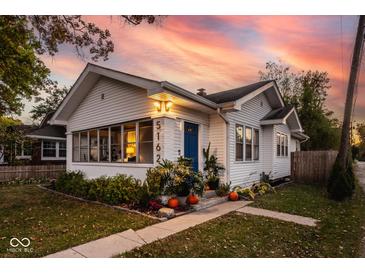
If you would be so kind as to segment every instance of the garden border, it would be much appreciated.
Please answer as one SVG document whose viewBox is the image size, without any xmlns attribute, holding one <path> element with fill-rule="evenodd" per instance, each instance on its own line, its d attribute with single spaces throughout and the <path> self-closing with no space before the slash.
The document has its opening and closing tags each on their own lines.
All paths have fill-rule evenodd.
<svg viewBox="0 0 365 274">
<path fill-rule="evenodd" d="M 157 217 L 141 212 L 137 210 L 130 209 L 119 206 L 110 205 L 108 204 L 97 201 L 88 200 L 83 198 L 78 197 L 63 193 L 49 188 L 45 185 L 36 184 L 41 189 L 46 190 L 55 194 L 56 194 L 69 198 L 88 203 L 96 204 L 115 209 L 131 213 L 134 213 L 162 222 L 169 220 L 166 218 L 161 218 Z M 184 215 L 182 214 L 180 215 L 176 215 L 179 216 Z"/>
</svg>

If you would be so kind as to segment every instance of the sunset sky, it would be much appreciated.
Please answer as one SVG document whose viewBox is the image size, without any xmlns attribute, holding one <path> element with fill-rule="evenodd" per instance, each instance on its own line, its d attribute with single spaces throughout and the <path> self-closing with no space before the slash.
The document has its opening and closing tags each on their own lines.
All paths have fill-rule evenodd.
<svg viewBox="0 0 365 274">
<path fill-rule="evenodd" d="M 328 95 L 327 106 L 336 113 L 337 118 L 342 118 L 348 75 L 357 23 L 357 17 L 351 16 L 168 16 L 160 26 L 150 25 L 131 26 L 121 23 L 117 17 L 91 16 L 86 19 L 94 22 L 103 28 L 109 28 L 116 49 L 107 62 L 99 61 L 99 65 L 158 80 L 167 80 L 194 92 L 199 88 L 204 88 L 210 93 L 245 85 L 259 80 L 258 71 L 263 70 L 267 61 L 281 60 L 296 70 L 316 70 L 327 71 L 331 80 L 331 88 Z M 41 56 L 52 72 L 52 77 L 62 85 L 71 86 L 89 60 L 83 60 L 77 57 L 71 47 L 61 47 L 59 53 L 55 57 Z M 355 115 L 356 120 L 365 122 L 365 98 L 364 94 L 365 82 L 364 67 L 362 67 L 359 84 Z M 30 122 L 28 113 L 34 103 L 28 101 L 22 119 L 26 122 Z"/>
</svg>

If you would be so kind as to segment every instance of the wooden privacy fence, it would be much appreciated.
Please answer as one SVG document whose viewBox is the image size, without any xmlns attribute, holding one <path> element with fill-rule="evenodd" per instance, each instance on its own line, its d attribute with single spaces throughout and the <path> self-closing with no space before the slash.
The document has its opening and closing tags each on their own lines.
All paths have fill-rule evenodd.
<svg viewBox="0 0 365 274">
<path fill-rule="evenodd" d="M 12 180 L 16 178 L 24 179 L 35 178 L 42 178 L 44 177 L 52 179 L 57 177 L 61 172 L 65 171 L 66 167 L 64 164 L 60 164 L 56 165 L 30 165 L 8 166 L 0 166 L 0 182 L 8 181 Z"/>
<path fill-rule="evenodd" d="M 296 152 L 291 152 L 291 173 L 292 179 L 296 182 L 304 183 L 325 184 L 327 183 L 329 177 L 338 152 L 336 151 L 300 151 Z"/>
</svg>

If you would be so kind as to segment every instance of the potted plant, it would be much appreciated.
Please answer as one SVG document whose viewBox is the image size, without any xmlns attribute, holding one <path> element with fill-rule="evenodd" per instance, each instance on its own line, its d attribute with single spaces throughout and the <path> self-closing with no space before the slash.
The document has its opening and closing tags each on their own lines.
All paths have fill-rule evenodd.
<svg viewBox="0 0 365 274">
<path fill-rule="evenodd" d="M 175 162 L 172 167 L 171 178 L 167 183 L 165 189 L 165 193 L 169 195 L 176 195 L 181 205 L 186 205 L 186 200 L 188 195 L 193 192 L 193 193 L 201 196 L 204 190 L 203 176 L 201 172 L 195 172 L 192 168 L 190 159 L 185 158 L 180 156 L 176 164 Z"/>
<path fill-rule="evenodd" d="M 205 158 L 204 167 L 205 176 L 207 185 L 209 186 L 209 189 L 215 190 L 218 188 L 220 181 L 220 176 L 221 174 L 225 169 L 222 165 L 218 163 L 218 160 L 216 156 L 210 154 L 210 144 L 209 142 L 208 148 L 203 150 L 204 158 Z"/>
</svg>

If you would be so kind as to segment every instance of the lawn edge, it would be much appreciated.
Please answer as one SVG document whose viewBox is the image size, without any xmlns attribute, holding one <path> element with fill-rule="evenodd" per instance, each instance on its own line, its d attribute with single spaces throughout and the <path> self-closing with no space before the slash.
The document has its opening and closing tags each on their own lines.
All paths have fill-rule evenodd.
<svg viewBox="0 0 365 274">
<path fill-rule="evenodd" d="M 58 195 L 83 202 L 100 205 L 122 211 L 131 213 L 135 213 L 149 218 L 155 220 L 162 222 L 167 220 L 167 218 L 161 218 L 149 215 L 139 211 L 118 206 L 111 205 L 97 201 L 88 200 L 83 198 L 76 197 L 71 195 L 60 192 L 49 188 L 44 185 L 37 184 L 37 185 L 40 189 L 45 190 Z"/>
</svg>

